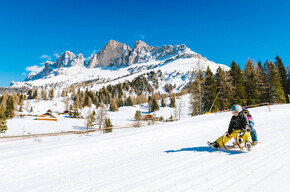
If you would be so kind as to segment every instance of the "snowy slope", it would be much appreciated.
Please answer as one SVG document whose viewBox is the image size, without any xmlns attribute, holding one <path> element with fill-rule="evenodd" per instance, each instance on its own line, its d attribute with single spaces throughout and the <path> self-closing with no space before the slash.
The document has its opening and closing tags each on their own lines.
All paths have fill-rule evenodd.
<svg viewBox="0 0 290 192">
<path fill-rule="evenodd" d="M 72 135 L 13 141 L 0 140 L 0 178 L 1 191 L 9 192 L 18 191 L 31 192 L 62 191 L 79 192 L 84 191 L 101 192 L 114 191 L 118 192 L 169 191 L 191 192 L 226 191 L 224 192 L 240 191 L 255 192 L 289 191 L 288 184 L 290 177 L 290 167 L 289 162 L 290 156 L 289 139 L 290 131 L 289 126 L 290 104 L 271 106 L 271 113 L 267 107 L 254 108 L 250 110 L 255 120 L 259 139 L 262 144 L 254 147 L 252 152 L 245 152 L 220 150 L 216 151 L 209 148 L 206 144 L 208 140 L 212 141 L 225 132 L 231 117 L 230 112 L 197 116 L 177 122 L 139 128 L 134 128 L 122 130 L 117 130 L 108 134 L 93 133 L 89 135 Z"/>
<path fill-rule="evenodd" d="M 160 65 L 161 61 L 155 61 L 139 64 L 135 64 L 131 66 L 121 68 L 111 67 L 103 67 L 95 68 L 91 69 L 80 66 L 75 66 L 68 68 L 62 68 L 58 71 L 58 75 L 49 75 L 41 79 L 22 82 L 13 82 L 13 87 L 21 87 L 26 86 L 30 88 L 35 87 L 47 86 L 54 85 L 58 85 L 58 87 L 68 87 L 72 85 L 88 81 L 92 81 L 99 84 L 100 87 L 104 86 L 104 83 L 109 84 L 113 84 L 116 82 L 120 82 L 129 81 L 140 75 L 154 71 L 160 70 L 166 74 L 170 74 L 174 77 L 174 74 L 181 73 L 185 74 L 192 71 L 197 69 L 198 59 L 194 58 L 182 58 L 173 61 L 166 64 L 161 64 Z M 219 65 L 226 70 L 229 70 L 229 67 L 221 64 L 217 64 L 211 61 L 207 61 L 201 60 L 200 63 L 204 71 L 208 65 L 214 73 L 215 73 Z M 177 81 L 177 85 L 186 84 L 188 83 L 190 79 L 188 79 L 179 83 Z M 181 77 L 175 78 L 180 81 Z M 166 83 L 171 83 L 170 81 Z"/>
</svg>

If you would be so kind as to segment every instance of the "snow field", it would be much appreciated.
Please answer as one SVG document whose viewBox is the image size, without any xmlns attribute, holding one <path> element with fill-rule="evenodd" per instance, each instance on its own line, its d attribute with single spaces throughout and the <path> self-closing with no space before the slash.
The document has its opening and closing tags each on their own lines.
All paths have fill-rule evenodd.
<svg viewBox="0 0 290 192">
<path fill-rule="evenodd" d="M 33 115 L 22 118 L 16 118 L 7 120 L 8 129 L 5 133 L 1 133 L 1 136 L 17 136 L 33 134 L 53 133 L 57 133 L 71 131 L 79 131 L 86 130 L 86 119 L 79 119 L 69 118 L 68 115 L 57 115 L 56 113 L 62 113 L 65 109 L 62 96 L 59 98 L 54 98 L 53 101 L 43 101 L 30 100 L 29 102 L 25 101 L 25 107 L 23 108 L 24 112 L 20 114 Z M 141 111 L 143 115 L 148 114 L 148 103 L 140 105 L 120 107 L 118 111 L 114 112 L 108 111 L 108 116 L 111 120 L 113 126 L 118 127 L 122 127 L 130 126 L 135 123 L 136 123 L 134 117 L 137 110 Z M 155 116 L 159 117 L 163 116 L 164 120 L 169 119 L 171 115 L 175 116 L 176 110 L 179 110 L 180 104 L 181 103 L 182 110 L 179 118 L 184 119 L 189 117 L 190 111 L 189 105 L 190 95 L 188 94 L 182 96 L 181 99 L 176 99 L 177 108 L 164 107 L 160 107 L 160 110 L 155 112 Z M 49 109 L 55 112 L 53 115 L 57 117 L 58 121 L 36 121 L 37 116 L 46 113 Z M 96 108 L 93 104 L 92 108 L 86 107 L 79 111 L 84 118 L 93 111 L 97 112 Z M 170 102 L 168 97 L 165 101 L 168 106 Z M 28 112 L 32 106 L 33 108 L 33 112 Z M 93 129 L 97 128 L 98 126 L 97 124 Z M 160 106 L 162 101 L 159 101 Z M 145 124 L 148 122 L 142 122 Z"/>
<path fill-rule="evenodd" d="M 226 132 L 231 116 L 230 112 L 204 115 L 181 120 L 176 122 L 128 129 L 116 130 L 108 134 L 102 134 L 97 132 L 86 135 L 70 135 L 15 141 L 0 143 L 0 178 L 1 191 L 27 191 L 31 192 L 42 191 L 119 191 L 133 192 L 140 191 L 195 191 L 199 192 L 206 191 L 248 191 L 252 192 L 263 191 L 288 191 L 287 183 L 290 179 L 290 168 L 289 161 L 290 153 L 288 136 L 290 132 L 288 124 L 290 112 L 290 104 L 271 106 L 271 112 L 265 107 L 251 108 L 250 111 L 254 119 L 260 145 L 255 146 L 251 152 L 244 152 L 237 150 L 229 151 L 221 149 L 216 151 L 207 146 L 206 141 L 213 141 Z"/>
</svg>

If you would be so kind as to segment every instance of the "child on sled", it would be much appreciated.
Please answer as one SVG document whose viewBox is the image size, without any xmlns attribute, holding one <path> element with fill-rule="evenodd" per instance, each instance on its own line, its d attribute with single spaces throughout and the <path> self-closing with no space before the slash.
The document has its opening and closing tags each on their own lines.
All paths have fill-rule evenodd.
<svg viewBox="0 0 290 192">
<path fill-rule="evenodd" d="M 247 117 L 249 122 L 249 125 L 251 129 L 250 131 L 252 139 L 252 145 L 254 145 L 258 144 L 257 134 L 255 129 L 254 128 L 255 123 L 254 122 L 253 118 L 249 112 L 249 110 L 245 107 L 242 108 L 242 109 L 244 113 Z"/>
<path fill-rule="evenodd" d="M 244 143 L 245 141 L 245 146 L 249 152 L 251 149 L 252 144 L 252 140 L 250 132 L 248 130 L 250 127 L 249 122 L 247 117 L 243 111 L 241 106 L 239 105 L 235 105 L 231 107 L 231 111 L 233 115 L 231 119 L 227 133 L 226 132 L 227 135 L 224 142 L 225 144 L 232 138 L 230 137 L 235 137 L 238 135 L 243 138 Z M 221 148 L 223 145 L 223 136 L 221 136 L 214 142 L 208 142 L 208 145 L 214 148 L 215 149 Z"/>
</svg>

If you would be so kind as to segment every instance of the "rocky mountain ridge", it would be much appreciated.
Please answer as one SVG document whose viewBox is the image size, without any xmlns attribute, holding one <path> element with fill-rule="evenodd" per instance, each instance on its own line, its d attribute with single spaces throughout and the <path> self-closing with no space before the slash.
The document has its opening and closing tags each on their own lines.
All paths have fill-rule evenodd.
<svg viewBox="0 0 290 192">
<path fill-rule="evenodd" d="M 219 66 L 226 70 L 230 70 L 227 66 L 210 61 L 198 54 L 192 51 L 184 45 L 153 47 L 148 45 L 144 42 L 140 41 L 136 41 L 132 49 L 125 44 L 112 40 L 106 44 L 102 50 L 95 54 L 87 61 L 82 54 L 76 55 L 69 51 L 64 52 L 55 62 L 47 61 L 42 71 L 38 73 L 32 73 L 22 82 L 12 82 L 10 88 L 21 88 L 21 87 L 46 89 L 51 87 L 56 88 L 67 88 L 73 86 L 91 85 L 96 91 L 103 86 L 111 84 L 115 84 L 126 81 L 131 82 L 134 78 L 150 73 L 163 73 L 159 76 L 158 87 L 159 91 L 163 91 L 166 84 L 176 85 L 176 91 L 180 91 L 190 83 L 194 76 L 193 71 L 199 69 L 206 70 L 207 66 L 215 73 Z"/>
<path fill-rule="evenodd" d="M 50 61 L 46 61 L 45 65 L 43 70 L 37 74 L 33 73 L 29 74 L 25 81 L 40 79 L 47 76 L 54 71 L 58 74 L 56 69 L 78 66 L 85 67 L 90 68 L 88 69 L 99 67 L 125 67 L 130 66 L 134 64 L 147 62 L 151 60 L 161 60 L 165 59 L 169 57 L 178 55 L 178 58 L 186 58 L 195 57 L 200 59 L 207 60 L 206 58 L 201 57 L 201 55 L 193 52 L 188 48 L 184 45 L 177 45 L 173 47 L 172 45 L 159 47 L 153 47 L 148 45 L 142 41 L 136 41 L 132 49 L 125 44 L 112 40 L 110 40 L 105 46 L 102 50 L 92 56 L 87 65 L 87 61 L 82 54 L 76 55 L 69 51 L 64 52 L 54 63 Z"/>
</svg>

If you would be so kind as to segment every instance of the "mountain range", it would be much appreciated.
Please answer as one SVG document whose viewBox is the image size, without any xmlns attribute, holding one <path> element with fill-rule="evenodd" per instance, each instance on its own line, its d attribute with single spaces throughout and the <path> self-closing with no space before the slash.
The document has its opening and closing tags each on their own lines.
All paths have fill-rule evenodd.
<svg viewBox="0 0 290 192">
<path fill-rule="evenodd" d="M 128 45 L 112 40 L 110 40 L 104 47 L 104 48 L 95 54 L 87 61 L 82 54 L 75 55 L 73 52 L 67 51 L 60 55 L 55 62 L 47 61 L 45 62 L 43 70 L 38 73 L 30 73 L 23 82 L 11 82 L 11 87 L 26 87 L 30 88 L 37 87 L 66 87 L 86 83 L 92 83 L 100 85 L 115 83 L 121 81 L 129 81 L 137 76 L 154 71 L 163 71 L 163 84 L 168 84 L 175 83 L 180 88 L 185 86 L 192 78 L 191 72 L 199 68 L 205 70 L 208 65 L 214 73 L 219 66 L 221 66 L 226 70 L 230 69 L 225 65 L 216 63 L 192 51 L 185 45 L 179 45 L 173 46 L 171 45 L 159 47 L 153 47 L 148 45 L 142 41 L 136 41 L 132 49 Z"/>
</svg>

